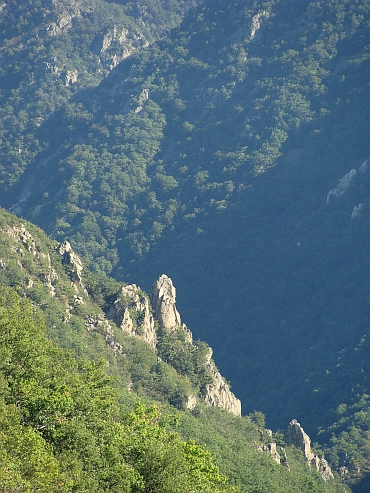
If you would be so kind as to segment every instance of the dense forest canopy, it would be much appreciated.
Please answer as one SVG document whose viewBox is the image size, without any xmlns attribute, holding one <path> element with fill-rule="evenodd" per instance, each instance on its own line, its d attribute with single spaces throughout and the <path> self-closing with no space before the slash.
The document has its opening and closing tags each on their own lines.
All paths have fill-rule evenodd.
<svg viewBox="0 0 370 493">
<path fill-rule="evenodd" d="M 368 129 L 369 99 L 370 1 L 241 0 L 106 2 L 28 0 L 22 4 L 10 0 L 0 11 L 1 52 L 0 205 L 44 228 L 54 239 L 70 241 L 111 295 L 117 286 L 105 275 L 149 289 L 157 277 L 165 271 L 178 287 L 180 313 L 195 335 L 213 345 L 218 365 L 243 403 L 244 412 L 263 411 L 269 426 L 277 429 L 296 417 L 325 449 L 335 467 L 349 469 L 347 479 L 366 491 L 369 405 L 368 359 L 369 293 L 366 275 L 369 265 L 369 148 Z M 196 355 L 188 353 L 189 382 L 166 385 L 170 404 L 178 403 L 193 383 L 200 348 Z M 121 370 L 121 375 L 135 371 L 137 361 L 151 360 L 145 380 L 151 397 L 160 391 L 153 368 L 155 357 L 148 352 Z M 84 323 L 75 321 L 79 340 L 72 343 L 81 357 L 84 352 Z M 91 280 L 102 308 L 108 303 Z M 65 346 L 59 330 L 49 330 L 57 341 Z M 35 301 L 43 300 L 42 288 L 32 294 Z M 171 348 L 163 345 L 163 355 L 173 355 Z"/>
</svg>

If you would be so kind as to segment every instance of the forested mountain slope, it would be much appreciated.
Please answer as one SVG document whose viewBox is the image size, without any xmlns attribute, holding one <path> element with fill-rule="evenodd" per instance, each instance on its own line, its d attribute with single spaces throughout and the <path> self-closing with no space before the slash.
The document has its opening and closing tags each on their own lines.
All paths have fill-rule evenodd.
<svg viewBox="0 0 370 493">
<path fill-rule="evenodd" d="M 170 3 L 145 1 L 116 3 L 99 0 L 88 1 L 82 0 L 28 0 L 21 2 L 12 0 L 1 3 L 0 18 L 1 62 L 1 79 L 2 161 L 0 179 L 5 191 L 21 176 L 32 160 L 48 147 L 47 143 L 38 139 L 38 131 L 49 119 L 54 114 L 76 94 L 96 85 L 109 74 L 112 69 L 134 52 L 152 43 L 178 24 L 187 11 L 197 5 L 197 0 L 175 0 Z M 60 156 L 58 151 L 54 158 Z"/>
<path fill-rule="evenodd" d="M 94 270 L 112 272 L 117 279 L 137 283 L 147 290 L 162 271 L 168 273 L 178 288 L 180 311 L 194 333 L 215 347 L 220 367 L 241 399 L 246 413 L 257 409 L 266 413 L 268 425 L 282 427 L 295 416 L 328 449 L 333 461 L 355 481 L 367 476 L 368 437 L 368 347 L 369 291 L 366 276 L 369 265 L 369 173 L 366 162 L 369 156 L 368 124 L 369 106 L 369 2 L 286 0 L 264 2 L 210 0 L 187 12 L 182 24 L 157 43 L 152 42 L 165 31 L 154 29 L 156 15 L 164 16 L 164 9 L 150 10 L 147 23 L 134 28 L 136 50 L 114 67 L 105 65 L 102 45 L 111 47 L 107 61 L 116 54 L 114 26 L 104 31 L 98 7 L 91 14 L 76 18 L 67 31 L 39 30 L 32 57 L 22 58 L 21 53 L 33 43 L 7 33 L 4 52 L 3 73 L 2 205 L 39 224 L 59 240 L 69 239 Z M 126 22 L 139 22 L 132 5 L 96 2 L 102 13 Z M 74 82 L 73 67 L 51 63 L 46 57 L 45 48 L 63 54 L 67 46 L 68 60 L 76 58 L 82 74 Z M 4 33 L 13 25 L 7 16 L 11 10 L 2 9 Z M 184 4 L 175 2 L 173 12 L 185 14 Z M 47 74 L 36 71 L 39 65 L 48 67 Z"/>
<path fill-rule="evenodd" d="M 142 322 L 149 314 L 139 311 L 149 307 L 148 297 L 135 286 L 124 286 L 111 279 L 87 272 L 69 244 L 57 244 L 36 227 L 0 210 L 0 408 L 0 434 L 1 438 L 0 491 L 39 492 L 106 492 L 149 493 L 206 492 L 251 493 L 256 491 L 337 493 L 350 491 L 334 479 L 326 461 L 309 449 L 310 454 L 304 458 L 302 444 L 266 430 L 262 413 L 240 417 L 204 400 L 212 386 L 212 372 L 208 345 L 189 341 L 190 332 L 182 325 L 166 329 L 165 308 L 155 303 L 155 290 L 151 296 L 155 317 L 159 306 L 162 317 L 155 325 L 155 343 L 147 338 Z M 126 325 L 116 326 L 108 314 L 120 307 L 124 309 Z M 186 397 L 192 391 L 191 405 Z M 137 298 L 129 297 L 133 290 Z M 200 383 L 201 393 L 196 390 Z"/>
</svg>

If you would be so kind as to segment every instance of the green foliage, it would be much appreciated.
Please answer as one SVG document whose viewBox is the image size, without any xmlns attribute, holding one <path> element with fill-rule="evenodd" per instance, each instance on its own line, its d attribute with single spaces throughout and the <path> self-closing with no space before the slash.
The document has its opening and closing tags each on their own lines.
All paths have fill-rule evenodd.
<svg viewBox="0 0 370 493">
<path fill-rule="evenodd" d="M 0 406 L 0 437 L 1 441 L 0 450 L 0 490 L 4 492 L 12 491 L 33 492 L 68 491 L 61 487 L 65 484 L 66 478 L 59 470 L 59 465 L 52 452 L 51 448 L 36 431 L 29 427 L 23 426 L 17 408 L 12 405 L 6 405 L 1 399 Z"/>
<path fill-rule="evenodd" d="M 96 491 L 121 491 L 147 493 L 154 491 L 172 493 L 183 491 L 231 491 L 225 478 L 212 462 L 210 454 L 193 442 L 184 443 L 178 434 L 166 430 L 166 419 L 155 406 L 148 407 L 138 403 L 133 411 L 128 413 L 120 408 L 110 380 L 104 370 L 104 365 L 75 360 L 52 345 L 45 337 L 42 319 L 29 302 L 9 290 L 2 289 L 0 303 L 0 330 L 1 370 L 3 399 L 0 425 L 1 445 L 1 487 L 3 491 Z"/>
<path fill-rule="evenodd" d="M 208 345 L 201 341 L 194 343 L 189 342 L 187 332 L 181 328 L 169 331 L 163 328 L 158 344 L 158 353 L 163 360 L 169 363 L 181 375 L 187 376 L 197 388 L 204 389 L 205 385 L 212 382 L 212 375 L 210 370 L 207 365 L 210 354 L 210 349 Z"/>
<path fill-rule="evenodd" d="M 1 204 L 35 221 L 60 240 L 69 239 L 99 277 L 87 274 L 86 284 L 95 306 L 82 290 L 72 286 L 55 259 L 54 247 L 50 242 L 51 264 L 59 279 L 52 279 L 48 258 L 31 252 L 27 242 L 10 239 L 3 216 L 0 281 L 15 288 L 44 310 L 49 335 L 60 344 L 96 361 L 102 356 L 124 387 L 132 384 L 137 393 L 180 407 L 184 397 L 207 382 L 202 345 L 192 348 L 180 339 L 164 336 L 161 363 L 154 352 L 113 328 L 113 341 L 97 321 L 120 287 L 100 273 L 112 272 L 120 280 L 137 282 L 147 289 L 162 270 L 173 276 L 182 298 L 184 320 L 215 347 L 222 371 L 232 382 L 247 411 L 262 409 L 271 425 L 283 427 L 295 415 L 313 437 L 322 428 L 319 438 L 331 444 L 332 461 L 338 465 L 344 449 L 354 477 L 357 466 L 367 473 L 367 421 L 354 405 L 368 394 L 366 342 L 359 343 L 368 332 L 368 288 L 364 274 L 369 268 L 367 216 L 350 221 L 353 205 L 369 207 L 369 179 L 358 176 L 346 196 L 325 204 L 327 193 L 351 167 L 357 168 L 370 154 L 368 134 L 369 94 L 369 2 L 288 0 L 261 2 L 214 0 L 202 3 L 187 1 L 108 2 L 93 0 L 90 6 L 77 0 L 67 11 L 63 2 L 47 7 L 39 1 L 8 2 L 1 11 L 2 59 L 0 71 Z M 17 380 L 17 367 L 9 369 L 9 392 L 20 396 L 28 406 L 23 418 L 40 427 L 75 412 L 74 404 L 68 400 L 58 382 L 38 392 L 34 381 Z M 98 478 L 71 457 L 82 490 L 100 488 L 103 474 Z M 106 339 L 124 349 L 117 358 L 107 346 Z M 81 431 L 79 443 L 94 444 L 94 437 Z M 341 405 L 348 407 L 340 419 L 331 411 Z M 255 491 L 263 489 L 262 477 L 256 473 Z M 13 357 L 9 344 L 4 346 L 4 359 Z M 312 478 L 304 479 L 304 487 L 316 489 Z M 129 484 L 117 479 L 123 491 Z"/>
<path fill-rule="evenodd" d="M 101 345 L 105 335 L 97 332 L 87 339 L 90 347 L 85 353 L 94 355 L 96 362 L 89 362 L 57 347 L 46 338 L 45 320 L 35 305 L 9 288 L 2 287 L 0 298 L 0 405 L 2 409 L 0 423 L 1 447 L 0 484 L 5 492 L 12 488 L 21 491 L 101 492 L 110 491 L 137 493 L 162 492 L 252 492 L 257 490 L 283 492 L 312 491 L 301 486 L 302 482 L 324 493 L 336 492 L 335 483 L 326 485 L 308 469 L 300 469 L 300 460 L 291 464 L 292 472 L 273 464 L 270 458 L 253 445 L 260 435 L 255 423 L 250 418 L 238 418 L 220 410 L 207 408 L 200 400 L 193 413 L 173 410 L 169 404 L 181 410 L 187 397 L 201 386 L 204 375 L 195 374 L 209 356 L 209 347 L 202 343 L 192 346 L 181 332 L 164 335 L 163 351 L 185 375 L 180 375 L 170 364 L 162 361 L 147 343 L 134 337 L 123 337 L 120 341 L 124 353 L 116 355 Z M 51 333 L 66 346 L 73 347 L 74 338 L 81 337 L 86 328 L 79 315 L 74 315 L 70 321 L 57 321 L 65 315 L 56 296 L 52 303 L 46 291 L 32 303 L 41 301 L 47 321 L 56 324 Z M 119 285 L 105 277 L 86 273 L 85 278 L 101 304 L 115 292 Z M 58 269 L 58 292 L 62 302 L 68 299 L 68 288 L 63 288 L 66 275 L 56 259 L 54 267 Z M 48 241 L 39 230 L 33 229 L 32 243 L 40 254 Z M 6 231 L 6 220 L 13 226 L 12 231 L 22 231 L 14 217 L 1 213 L 2 231 Z M 20 240 L 4 235 L 9 251 Z M 161 401 L 168 411 L 163 410 L 149 398 Z M 176 352 L 185 352 L 185 357 L 176 359 Z M 76 330 L 77 322 L 82 324 L 80 336 Z M 131 388 L 129 393 L 123 389 L 128 381 Z M 147 404 L 137 402 L 138 393 Z M 107 375 L 107 371 L 116 375 L 115 381 Z M 1 253 L 7 264 L 6 248 Z M 23 232 L 26 242 L 30 242 L 30 236 Z M 21 293 L 26 288 L 21 283 L 18 288 Z M 107 356 L 107 360 L 97 361 L 103 354 Z M 38 257 L 30 252 L 36 265 Z M 60 327 L 61 333 L 56 337 L 56 327 Z M 232 477 L 232 485 L 226 477 Z"/>
</svg>

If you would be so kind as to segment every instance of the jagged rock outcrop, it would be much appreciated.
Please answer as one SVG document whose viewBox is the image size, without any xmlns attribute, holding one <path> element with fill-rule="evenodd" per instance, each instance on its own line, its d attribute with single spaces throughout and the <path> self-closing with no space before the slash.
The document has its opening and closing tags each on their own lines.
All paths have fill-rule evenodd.
<svg viewBox="0 0 370 493">
<path fill-rule="evenodd" d="M 228 384 L 227 384 L 222 376 L 219 372 L 215 370 L 214 363 L 213 365 L 213 382 L 206 385 L 206 390 L 205 401 L 207 405 L 220 407 L 228 411 L 237 416 L 241 416 L 241 402 L 231 391 Z"/>
<path fill-rule="evenodd" d="M 8 232 L 9 236 L 22 243 L 27 249 L 31 253 L 35 256 L 39 253 L 39 248 L 38 248 L 35 240 L 29 232 L 25 229 L 24 225 L 19 226 L 21 227 L 13 226 L 8 228 Z"/>
<path fill-rule="evenodd" d="M 365 175 L 369 167 L 368 160 L 365 160 L 358 169 L 359 170 L 353 169 L 345 174 L 343 178 L 341 179 L 336 187 L 328 192 L 327 197 L 326 203 L 329 203 L 333 197 L 338 197 L 342 195 L 346 192 L 353 181 L 357 175 L 361 176 Z M 358 208 L 356 206 L 354 210 Z"/>
<path fill-rule="evenodd" d="M 91 315 L 86 318 L 85 325 L 86 329 L 90 332 L 97 332 L 104 336 L 106 342 L 108 346 L 113 350 L 116 355 L 123 353 L 123 349 L 121 345 L 114 340 L 114 332 L 112 327 L 103 315 L 101 314 L 96 316 Z"/>
<path fill-rule="evenodd" d="M 274 442 L 260 443 L 254 440 L 253 444 L 256 446 L 257 450 L 267 453 L 275 462 L 285 467 L 290 470 L 285 449 L 283 447 L 279 447 L 279 451 L 277 444 Z M 268 429 L 262 429 L 264 430 L 258 429 L 261 436 L 261 440 L 263 440 L 265 435 L 272 438 L 273 434 L 272 430 Z"/>
<path fill-rule="evenodd" d="M 342 179 L 341 179 L 336 187 L 328 192 L 327 197 L 326 203 L 330 202 L 331 198 L 336 197 L 338 197 L 344 194 L 347 190 L 356 176 L 358 174 L 357 173 L 356 169 L 352 169 L 350 172 L 346 173 Z"/>
<path fill-rule="evenodd" d="M 363 204 L 361 203 L 358 204 L 360 205 L 354 207 L 351 214 L 351 219 L 354 219 L 360 216 L 363 208 Z"/>
<path fill-rule="evenodd" d="M 280 454 L 278 451 L 277 444 L 273 442 L 269 442 L 271 443 L 268 443 L 257 446 L 257 450 L 260 450 L 266 453 L 271 456 L 272 459 L 277 463 L 284 466 L 285 467 L 290 470 L 290 468 L 287 460 L 287 456 L 284 448 L 280 448 Z"/>
<path fill-rule="evenodd" d="M 83 267 L 82 263 L 79 257 L 73 250 L 69 242 L 64 240 L 64 243 L 59 244 L 57 248 L 57 252 L 62 256 L 62 264 L 67 267 L 69 272 L 70 278 L 72 282 L 81 284 Z"/>
<path fill-rule="evenodd" d="M 156 347 L 157 341 L 154 320 L 150 310 L 149 300 L 135 284 L 124 286 L 114 302 L 110 307 L 107 313 L 107 318 L 114 321 L 118 327 L 131 335 L 135 335 L 147 341 L 152 347 Z"/>
<path fill-rule="evenodd" d="M 154 315 L 155 317 L 163 327 L 170 330 L 175 328 L 181 326 L 181 320 L 180 315 L 176 308 L 176 290 L 170 278 L 163 273 L 154 284 L 151 291 L 150 298 L 151 303 L 154 310 Z"/>
<path fill-rule="evenodd" d="M 253 17 L 251 26 L 250 31 L 250 40 L 252 40 L 255 36 L 257 32 L 260 28 L 262 23 L 262 19 L 265 18 L 269 17 L 269 13 L 266 11 L 262 11 L 257 14 Z"/>
<path fill-rule="evenodd" d="M 171 279 L 166 275 L 162 274 L 154 284 L 152 288 L 150 298 L 154 312 L 154 316 L 159 322 L 162 327 L 170 331 L 179 328 L 183 329 L 187 335 L 187 342 L 192 344 L 192 332 L 181 322 L 181 318 L 176 306 L 176 290 Z M 213 350 L 210 348 L 209 353 L 206 358 L 205 365 L 210 372 L 213 381 L 206 385 L 204 399 L 207 405 L 220 407 L 236 415 L 241 415 L 241 401 L 234 396 L 224 379 L 218 371 L 212 359 Z"/>
<path fill-rule="evenodd" d="M 58 276 L 51 264 L 51 259 L 49 253 L 42 252 L 31 233 L 22 224 L 19 226 L 9 226 L 7 233 L 12 238 L 23 245 L 23 248 L 33 255 L 35 259 L 39 263 L 41 270 L 37 277 L 47 286 L 51 295 L 55 297 L 55 290 L 54 283 L 58 277 Z M 31 289 L 34 285 L 34 279 L 30 278 L 28 281 L 26 288 Z M 24 252 L 21 248 L 17 248 L 16 251 L 22 259 Z M 6 264 L 3 260 L 0 265 L 4 269 L 6 268 Z M 20 267 L 23 267 L 22 262 L 19 263 Z"/>
<path fill-rule="evenodd" d="M 325 459 L 319 457 L 312 452 L 311 447 L 311 441 L 308 435 L 304 431 L 300 424 L 294 418 L 288 426 L 284 431 L 284 435 L 285 439 L 287 445 L 293 445 L 297 448 L 303 451 L 305 459 L 309 465 L 313 467 L 320 472 L 324 480 L 332 479 L 334 477 L 332 473 L 331 469 L 329 465 Z"/>
<path fill-rule="evenodd" d="M 213 352 L 211 347 L 207 356 L 207 357 L 206 365 L 212 374 L 213 382 L 206 385 L 206 393 L 204 399 L 207 405 L 220 407 L 230 412 L 235 415 L 240 416 L 241 414 L 241 402 L 231 391 L 229 386 L 217 369 L 212 359 Z"/>
<path fill-rule="evenodd" d="M 57 12 L 57 18 L 51 23 L 47 26 L 47 30 L 51 36 L 57 36 L 62 33 L 70 29 L 72 25 L 74 18 L 82 16 L 82 13 L 86 14 L 92 11 L 93 7 L 86 2 L 79 2 L 75 0 L 51 0 L 50 5 L 51 8 L 55 8 L 55 12 Z"/>
</svg>

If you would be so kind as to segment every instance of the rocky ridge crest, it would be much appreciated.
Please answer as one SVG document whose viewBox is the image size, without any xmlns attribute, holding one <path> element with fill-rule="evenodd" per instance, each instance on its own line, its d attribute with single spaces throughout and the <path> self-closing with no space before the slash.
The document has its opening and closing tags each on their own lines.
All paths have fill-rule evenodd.
<svg viewBox="0 0 370 493">
<path fill-rule="evenodd" d="M 198 347 L 193 341 L 192 333 L 184 324 L 176 307 L 176 290 L 170 278 L 165 275 L 160 276 L 154 284 L 149 298 L 137 285 L 133 284 L 122 287 L 106 313 L 98 313 L 90 304 L 89 295 L 82 277 L 83 265 L 81 260 L 67 240 L 53 247 L 59 258 L 73 290 L 64 299 L 64 323 L 69 324 L 76 312 L 83 313 L 86 332 L 98 332 L 103 336 L 107 345 L 116 355 L 123 354 L 123 347 L 116 341 L 111 320 L 123 331 L 146 342 L 155 350 L 163 331 L 183 331 L 185 344 L 189 347 Z M 37 237 L 32 235 L 23 224 L 8 227 L 0 232 L 11 239 L 12 243 L 10 250 L 12 258 L 5 256 L 0 258 L 0 268 L 7 274 L 11 261 L 20 268 L 25 278 L 24 287 L 26 293 L 33 291 L 40 283 L 47 287 L 51 297 L 57 297 L 56 281 L 62 276 L 55 263 L 56 258 L 45 250 L 38 241 Z M 241 403 L 230 390 L 229 386 L 217 369 L 212 359 L 212 349 L 210 348 L 204 359 L 204 367 L 211 380 L 195 395 L 190 393 L 183 403 L 183 407 L 193 410 L 201 398 L 209 406 L 220 407 L 236 415 L 241 415 Z M 36 266 L 30 268 L 30 262 Z"/>
<path fill-rule="evenodd" d="M 187 344 L 193 344 L 193 338 L 192 333 L 182 321 L 176 306 L 176 290 L 171 279 L 163 273 L 152 286 L 150 297 L 150 301 L 153 308 L 154 316 L 150 312 L 149 300 L 136 285 L 132 284 L 123 288 L 107 312 L 107 317 L 115 322 L 122 330 L 147 341 L 152 347 L 156 347 L 157 337 L 155 330 L 155 319 L 158 323 L 158 338 L 163 330 L 174 331 L 179 328 L 184 331 Z M 231 391 L 229 386 L 217 369 L 212 359 L 213 352 L 211 348 L 205 362 L 205 366 L 212 376 L 212 382 L 206 385 L 204 399 L 206 405 L 220 407 L 236 415 L 241 415 L 241 402 Z M 193 409 L 196 404 L 196 398 L 192 395 L 186 407 Z"/>
</svg>

